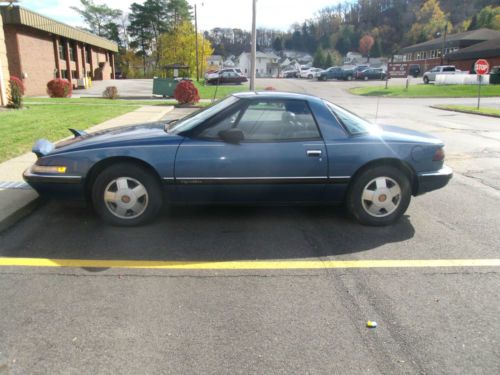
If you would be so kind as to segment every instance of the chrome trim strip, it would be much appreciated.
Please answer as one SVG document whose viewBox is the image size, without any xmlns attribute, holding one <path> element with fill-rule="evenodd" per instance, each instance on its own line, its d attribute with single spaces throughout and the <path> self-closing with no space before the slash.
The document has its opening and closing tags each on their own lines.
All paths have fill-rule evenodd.
<svg viewBox="0 0 500 375">
<path fill-rule="evenodd" d="M 77 184 L 82 181 L 82 176 L 68 175 L 61 175 L 39 174 L 34 174 L 30 168 L 23 173 L 23 177 L 28 183 L 32 182 L 39 183 L 56 183 Z"/>
<path fill-rule="evenodd" d="M 339 183 L 345 183 L 349 182 L 350 178 L 349 176 L 335 176 L 331 177 L 325 176 L 304 176 L 296 177 L 298 176 L 290 177 L 196 177 L 162 178 L 167 182 L 175 181 L 175 183 L 187 185 L 188 184 L 194 184 L 198 185 L 209 184 L 323 184 L 330 183 L 334 184 Z"/>
<path fill-rule="evenodd" d="M 441 169 L 436 171 L 428 172 L 426 172 L 418 173 L 418 176 L 421 177 L 425 177 L 444 176 L 448 176 L 453 174 L 452 168 L 445 166 Z"/>
</svg>

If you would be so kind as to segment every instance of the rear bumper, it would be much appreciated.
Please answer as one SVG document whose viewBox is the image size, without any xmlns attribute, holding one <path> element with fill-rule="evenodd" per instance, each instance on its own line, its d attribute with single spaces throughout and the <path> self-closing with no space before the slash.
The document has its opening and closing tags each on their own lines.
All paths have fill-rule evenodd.
<svg viewBox="0 0 500 375">
<path fill-rule="evenodd" d="M 23 174 L 23 178 L 31 187 L 37 191 L 40 196 L 53 199 L 72 200 L 85 200 L 83 178 L 80 176 L 58 175 L 43 174 L 33 173 L 29 167 Z"/>
<path fill-rule="evenodd" d="M 447 185 L 453 175 L 452 169 L 446 166 L 441 169 L 436 171 L 417 173 L 418 186 L 417 191 L 415 195 L 419 195 L 435 190 L 439 189 Z"/>
</svg>

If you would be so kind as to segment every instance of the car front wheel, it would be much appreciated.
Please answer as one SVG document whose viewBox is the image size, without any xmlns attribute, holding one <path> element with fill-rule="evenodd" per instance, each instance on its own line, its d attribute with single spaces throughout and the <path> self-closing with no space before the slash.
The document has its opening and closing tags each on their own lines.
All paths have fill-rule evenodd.
<svg viewBox="0 0 500 375">
<path fill-rule="evenodd" d="M 130 163 L 122 163 L 108 167 L 98 175 L 93 185 L 92 192 L 92 198 L 94 209 L 101 218 L 110 224 L 122 226 L 133 226 L 142 224 L 148 222 L 156 216 L 162 205 L 162 197 L 161 188 L 157 178 L 147 171 L 137 165 Z"/>
<path fill-rule="evenodd" d="M 424 84 L 429 84 L 429 78 L 425 76 L 424 79 L 423 77 Z"/>
<path fill-rule="evenodd" d="M 411 198 L 411 188 L 409 178 L 400 170 L 391 166 L 379 166 L 373 168 L 367 169 L 358 176 L 350 187 L 347 198 L 347 207 L 351 215 L 355 217 L 359 222 L 365 225 L 378 226 L 382 226 L 391 224 L 400 218 L 406 211 L 409 205 Z"/>
</svg>

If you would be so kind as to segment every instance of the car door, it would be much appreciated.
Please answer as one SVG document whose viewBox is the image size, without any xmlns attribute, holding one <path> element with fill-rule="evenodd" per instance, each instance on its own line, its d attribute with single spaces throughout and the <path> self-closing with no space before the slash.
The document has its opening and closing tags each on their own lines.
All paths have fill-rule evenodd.
<svg viewBox="0 0 500 375">
<path fill-rule="evenodd" d="M 322 200 L 327 181 L 328 159 L 325 146 L 307 101 L 283 99 L 241 99 L 239 105 L 202 125 L 181 144 L 177 154 L 175 166 L 175 178 L 179 200 L 191 202 L 314 202 Z M 242 131 L 244 139 L 237 143 L 232 143 L 222 140 L 220 131 L 232 130 Z"/>
</svg>

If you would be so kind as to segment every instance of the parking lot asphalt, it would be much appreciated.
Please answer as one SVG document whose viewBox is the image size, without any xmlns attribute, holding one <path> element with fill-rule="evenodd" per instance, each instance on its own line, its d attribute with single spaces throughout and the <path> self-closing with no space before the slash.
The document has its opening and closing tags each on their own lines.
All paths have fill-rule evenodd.
<svg viewBox="0 0 500 375">
<path fill-rule="evenodd" d="M 344 88 L 355 83 L 284 80 L 271 82 L 276 88 L 313 93 L 335 101 L 373 120 L 378 100 L 379 118 L 390 124 L 424 130 L 446 140 L 449 162 L 458 172 L 447 188 L 414 199 L 405 217 L 394 226 L 381 228 L 362 227 L 346 217 L 341 207 L 168 207 L 156 222 L 140 228 L 120 228 L 103 225 L 89 209 L 50 202 L 0 236 L 0 259 L 52 259 L 51 267 L 19 267 L 0 264 L 0 350 L 8 359 L 11 374 L 463 374 L 495 374 L 500 372 L 500 329 L 499 268 L 494 261 L 483 266 L 453 265 L 452 260 L 499 260 L 500 201 L 498 167 L 500 144 L 498 125 L 493 120 L 469 115 L 447 117 L 428 107 L 429 101 L 359 98 L 346 94 Z M 189 265 L 189 269 L 154 268 L 149 262 L 138 268 L 116 268 L 103 261 L 158 261 Z M 231 261 L 243 264 L 267 263 L 270 267 L 210 268 L 212 264 Z M 375 260 L 389 261 L 406 260 L 409 267 L 367 267 Z M 63 267 L 61 260 L 98 261 L 92 266 Z M 306 269 L 285 266 L 291 262 L 315 262 L 325 266 Z M 442 260 L 446 266 L 412 267 L 422 260 Z M 343 260 L 355 262 L 356 268 L 327 266 Z M 365 327 L 368 319 L 379 322 L 376 330 Z"/>
</svg>

